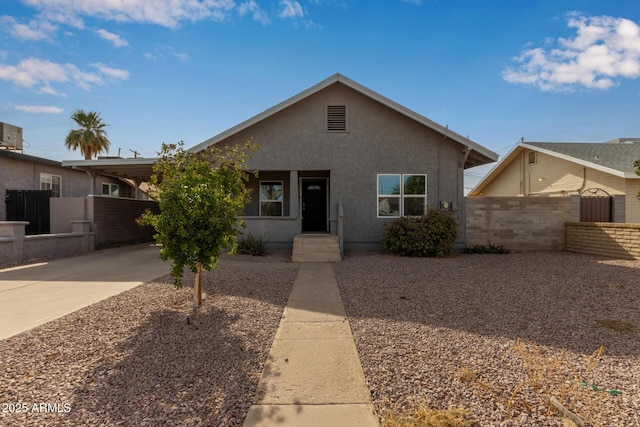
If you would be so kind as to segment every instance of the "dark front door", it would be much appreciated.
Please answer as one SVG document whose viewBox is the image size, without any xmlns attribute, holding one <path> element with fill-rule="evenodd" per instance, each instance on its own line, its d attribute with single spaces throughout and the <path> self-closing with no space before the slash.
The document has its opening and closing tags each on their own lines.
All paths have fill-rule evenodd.
<svg viewBox="0 0 640 427">
<path fill-rule="evenodd" d="M 327 232 L 327 179 L 301 179 L 302 195 L 302 232 Z"/>
</svg>

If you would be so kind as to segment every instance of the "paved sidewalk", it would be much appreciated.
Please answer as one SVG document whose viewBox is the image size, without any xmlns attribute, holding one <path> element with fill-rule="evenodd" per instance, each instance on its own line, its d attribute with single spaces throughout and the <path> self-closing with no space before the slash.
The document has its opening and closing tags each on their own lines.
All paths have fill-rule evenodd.
<svg viewBox="0 0 640 427">
<path fill-rule="evenodd" d="M 159 260 L 159 248 L 151 244 L 145 244 L 98 251 L 84 255 L 5 269 L 0 269 L 0 339 L 5 339 L 75 311 L 79 309 L 169 273 L 169 264 Z"/>
<path fill-rule="evenodd" d="M 371 403 L 363 372 L 331 264 L 327 263 L 302 263 L 299 270 L 257 388 L 256 404 L 252 406 L 244 423 L 244 427 L 298 426 L 317 427 L 378 427 L 378 422 Z"/>
</svg>

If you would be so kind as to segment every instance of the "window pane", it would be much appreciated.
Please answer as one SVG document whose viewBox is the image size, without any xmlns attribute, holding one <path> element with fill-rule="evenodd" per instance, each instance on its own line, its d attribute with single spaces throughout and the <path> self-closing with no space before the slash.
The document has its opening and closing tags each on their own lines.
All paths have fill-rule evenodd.
<svg viewBox="0 0 640 427">
<path fill-rule="evenodd" d="M 378 216 L 390 216 L 395 217 L 399 216 L 399 211 L 400 197 L 378 197 Z"/>
<path fill-rule="evenodd" d="M 404 175 L 404 195 L 426 195 L 425 186 L 425 175 Z"/>
<path fill-rule="evenodd" d="M 378 195 L 400 195 L 400 175 L 378 175 Z"/>
<path fill-rule="evenodd" d="M 419 216 L 425 214 L 425 201 L 424 197 L 404 197 L 404 216 L 410 215 L 414 215 Z"/>
<path fill-rule="evenodd" d="M 108 184 L 102 184 L 102 195 L 109 195 L 110 189 Z"/>
<path fill-rule="evenodd" d="M 282 216 L 282 202 L 261 202 L 261 216 Z"/>
<path fill-rule="evenodd" d="M 111 193 L 110 191 L 112 197 L 118 197 L 119 195 L 119 186 L 115 184 L 112 184 L 111 187 Z"/>
<path fill-rule="evenodd" d="M 281 182 L 262 182 L 260 186 L 260 200 L 264 200 L 281 201 L 283 200 L 283 186 Z"/>
</svg>

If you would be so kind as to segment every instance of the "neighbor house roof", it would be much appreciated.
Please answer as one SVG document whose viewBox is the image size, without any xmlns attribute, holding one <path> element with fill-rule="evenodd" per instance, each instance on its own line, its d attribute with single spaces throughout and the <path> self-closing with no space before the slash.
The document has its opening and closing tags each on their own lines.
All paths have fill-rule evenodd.
<svg viewBox="0 0 640 427">
<path fill-rule="evenodd" d="M 640 179 L 633 165 L 635 161 L 640 159 L 640 138 L 620 138 L 604 143 L 570 143 L 548 142 L 521 142 L 499 162 L 477 185 L 468 195 L 473 196 L 477 195 L 502 172 L 505 168 L 525 150 L 531 150 L 597 170 L 619 177 L 630 179 Z"/>
<path fill-rule="evenodd" d="M 29 155 L 24 154 L 20 152 L 4 149 L 0 149 L 0 156 L 2 157 L 11 158 L 17 160 L 26 161 L 30 162 L 43 164 L 60 167 L 61 166 L 61 162 Z"/>
<path fill-rule="evenodd" d="M 148 181 L 153 172 L 152 168 L 154 163 L 158 161 L 158 158 L 133 158 L 126 159 L 119 158 L 115 159 L 79 160 L 68 160 L 62 161 L 62 166 L 85 171 L 102 175 L 131 179 L 139 183 Z"/>
<path fill-rule="evenodd" d="M 336 83 L 340 83 L 390 108 L 438 132 L 459 143 L 468 149 L 464 167 L 469 168 L 497 161 L 498 155 L 473 141 L 454 132 L 444 126 L 440 125 L 421 115 L 379 94 L 340 74 L 334 75 L 302 92 L 229 129 L 193 147 L 188 151 L 195 152 L 199 151 L 228 138 L 269 117 Z"/>
</svg>

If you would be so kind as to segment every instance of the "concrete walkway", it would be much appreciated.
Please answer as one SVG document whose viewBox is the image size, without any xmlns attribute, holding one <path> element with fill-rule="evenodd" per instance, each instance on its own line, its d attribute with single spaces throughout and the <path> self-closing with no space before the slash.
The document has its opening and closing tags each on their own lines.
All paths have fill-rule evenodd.
<svg viewBox="0 0 640 427">
<path fill-rule="evenodd" d="M 98 251 L 85 255 L 4 269 L 0 269 L 0 339 L 7 338 L 75 311 L 79 309 L 169 273 L 169 264 L 159 260 L 159 248 L 151 244 L 145 244 Z"/>
<path fill-rule="evenodd" d="M 378 427 L 378 422 L 373 410 L 363 372 L 331 264 L 327 263 L 301 263 L 299 270 L 257 388 L 256 404 L 252 406 L 243 427 L 299 426 L 312 427 L 320 426 L 345 427 Z"/>
</svg>

